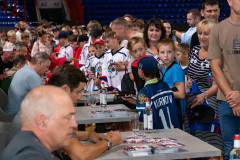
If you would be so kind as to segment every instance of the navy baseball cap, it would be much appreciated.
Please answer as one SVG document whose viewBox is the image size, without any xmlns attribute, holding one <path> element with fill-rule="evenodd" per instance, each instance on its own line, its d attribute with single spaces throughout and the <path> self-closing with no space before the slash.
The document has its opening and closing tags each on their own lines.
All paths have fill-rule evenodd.
<svg viewBox="0 0 240 160">
<path fill-rule="evenodd" d="M 64 38 L 68 38 L 68 33 L 64 31 L 61 31 L 59 34 L 58 39 Z"/>
<path fill-rule="evenodd" d="M 55 31 L 60 31 L 60 29 L 56 26 L 55 25 L 52 29 L 53 33 Z"/>
<path fill-rule="evenodd" d="M 138 68 L 139 68 L 145 72 L 153 72 L 153 69 L 157 67 L 158 63 L 158 61 L 152 56 L 147 56 L 149 57 L 145 57 L 139 60 L 138 64 Z"/>
</svg>

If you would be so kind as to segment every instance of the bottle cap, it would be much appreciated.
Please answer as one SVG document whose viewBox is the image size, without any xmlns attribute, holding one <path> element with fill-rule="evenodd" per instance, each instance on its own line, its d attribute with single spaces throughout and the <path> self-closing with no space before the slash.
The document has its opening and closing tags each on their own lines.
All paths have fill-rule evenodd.
<svg viewBox="0 0 240 160">
<path fill-rule="evenodd" d="M 150 100 L 148 99 L 146 99 L 146 102 L 150 102 Z"/>
<path fill-rule="evenodd" d="M 236 134 L 234 136 L 234 140 L 240 140 L 240 135 Z"/>
</svg>

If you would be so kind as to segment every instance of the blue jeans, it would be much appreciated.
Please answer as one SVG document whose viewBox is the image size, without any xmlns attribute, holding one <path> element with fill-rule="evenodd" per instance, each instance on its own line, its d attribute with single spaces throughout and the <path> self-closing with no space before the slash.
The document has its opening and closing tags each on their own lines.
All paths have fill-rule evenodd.
<svg viewBox="0 0 240 160">
<path fill-rule="evenodd" d="M 234 116 L 232 109 L 226 101 L 223 101 L 219 100 L 218 103 L 218 107 L 220 123 L 222 136 L 224 147 L 224 155 L 226 160 L 229 159 L 230 152 L 233 148 L 233 140 L 234 134 L 239 134 L 240 124 L 240 117 L 238 117 Z"/>
</svg>

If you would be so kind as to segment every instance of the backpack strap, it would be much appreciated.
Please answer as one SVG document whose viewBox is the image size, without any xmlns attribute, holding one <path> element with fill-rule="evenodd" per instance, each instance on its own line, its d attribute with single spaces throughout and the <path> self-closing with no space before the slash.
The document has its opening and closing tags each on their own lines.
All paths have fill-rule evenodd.
<svg viewBox="0 0 240 160">
<path fill-rule="evenodd" d="M 166 74 L 169 69 L 175 64 L 177 64 L 174 60 L 172 63 L 166 70 L 162 77 L 162 81 L 163 81 Z"/>
</svg>

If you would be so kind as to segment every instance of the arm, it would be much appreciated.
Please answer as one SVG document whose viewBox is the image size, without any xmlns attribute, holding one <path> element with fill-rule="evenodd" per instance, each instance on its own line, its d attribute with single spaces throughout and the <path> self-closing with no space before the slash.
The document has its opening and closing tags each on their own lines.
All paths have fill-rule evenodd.
<svg viewBox="0 0 240 160">
<path fill-rule="evenodd" d="M 106 139 L 106 136 L 104 134 L 100 133 L 93 132 L 81 131 L 74 131 L 75 134 L 78 140 L 90 140 L 96 143 L 97 142 L 98 142 L 103 139 Z"/>
<path fill-rule="evenodd" d="M 83 145 L 75 138 L 71 138 L 70 143 L 68 146 L 63 148 L 73 160 L 90 160 L 94 159 L 99 156 L 108 149 L 108 146 L 107 141 L 103 140 L 99 142 L 96 144 L 87 145 Z M 108 133 L 106 137 L 109 141 L 111 141 L 113 146 L 115 146 L 121 143 L 121 136 L 119 132 L 119 131 L 112 132 L 112 131 Z"/>
<path fill-rule="evenodd" d="M 177 99 L 184 99 L 185 97 L 185 87 L 184 82 L 183 82 L 178 81 L 174 82 L 175 87 L 179 90 L 175 92 L 174 93 L 174 97 Z"/>
<path fill-rule="evenodd" d="M 225 96 L 226 96 L 227 100 L 227 101 L 232 108 L 233 106 L 233 112 L 235 116 L 239 116 L 240 118 L 240 91 L 233 91 L 230 86 L 226 77 L 222 71 L 221 68 L 222 64 L 221 60 L 217 59 L 212 59 L 214 60 L 210 60 L 211 67 L 213 76 L 218 86 Z"/>
<path fill-rule="evenodd" d="M 0 80 L 6 78 L 7 78 L 13 75 L 16 71 L 7 71 L 7 72 L 0 74 Z"/>
<path fill-rule="evenodd" d="M 174 35 L 178 38 L 181 39 L 181 37 L 182 33 L 176 30 L 173 30 L 173 34 L 174 32 L 176 33 L 172 35 Z"/>
</svg>

